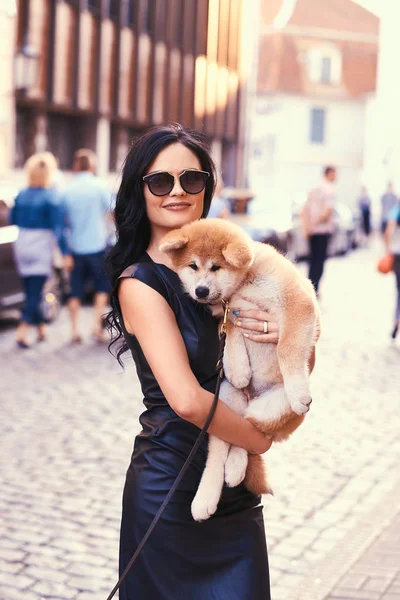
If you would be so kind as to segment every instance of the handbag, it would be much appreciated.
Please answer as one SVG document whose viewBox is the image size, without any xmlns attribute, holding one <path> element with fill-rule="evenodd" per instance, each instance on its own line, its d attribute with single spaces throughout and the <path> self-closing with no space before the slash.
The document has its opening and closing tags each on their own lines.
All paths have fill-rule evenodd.
<svg viewBox="0 0 400 600">
<path fill-rule="evenodd" d="M 106 600 L 111 600 L 115 595 L 140 553 L 160 518 L 182 479 L 187 469 L 191 463 L 199 447 L 202 442 L 215 413 L 219 398 L 219 393 L 223 375 L 222 361 L 226 338 L 227 318 L 229 310 L 228 302 L 223 301 L 224 311 L 223 321 L 220 330 L 220 345 L 218 359 L 216 365 L 218 375 L 214 397 L 206 421 L 180 471 L 147 530 L 128 564 L 117 583 L 112 590 Z"/>
<path fill-rule="evenodd" d="M 393 271 L 393 263 L 394 261 L 393 256 L 390 252 L 381 257 L 379 260 L 377 264 L 377 269 L 380 273 L 385 274 L 389 273 L 389 272 Z"/>
</svg>

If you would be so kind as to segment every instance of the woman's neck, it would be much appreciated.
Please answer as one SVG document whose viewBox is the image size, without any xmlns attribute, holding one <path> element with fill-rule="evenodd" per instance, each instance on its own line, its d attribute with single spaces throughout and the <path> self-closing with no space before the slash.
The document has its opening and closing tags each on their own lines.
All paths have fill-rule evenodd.
<svg viewBox="0 0 400 600">
<path fill-rule="evenodd" d="M 158 247 L 162 237 L 172 230 L 172 229 L 165 229 L 161 230 L 153 231 L 151 237 L 150 242 L 146 251 L 147 253 L 154 262 L 163 264 L 167 266 L 172 269 L 172 264 L 168 256 L 164 253 L 160 251 Z"/>
</svg>

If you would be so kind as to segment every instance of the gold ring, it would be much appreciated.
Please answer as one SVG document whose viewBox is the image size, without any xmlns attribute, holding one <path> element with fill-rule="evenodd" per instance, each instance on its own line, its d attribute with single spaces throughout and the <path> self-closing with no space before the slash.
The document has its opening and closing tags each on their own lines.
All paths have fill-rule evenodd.
<svg viewBox="0 0 400 600">
<path fill-rule="evenodd" d="M 263 331 L 266 335 L 268 332 L 268 323 L 269 322 L 265 321 L 263 323 Z"/>
</svg>

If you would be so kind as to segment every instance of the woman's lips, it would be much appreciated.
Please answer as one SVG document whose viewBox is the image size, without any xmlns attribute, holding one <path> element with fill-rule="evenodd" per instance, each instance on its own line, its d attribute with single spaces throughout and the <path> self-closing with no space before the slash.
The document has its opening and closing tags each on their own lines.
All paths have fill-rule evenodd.
<svg viewBox="0 0 400 600">
<path fill-rule="evenodd" d="M 187 203 L 170 203 L 172 204 L 166 205 L 163 208 L 174 211 L 179 211 L 184 210 L 190 207 L 191 205 Z"/>
</svg>

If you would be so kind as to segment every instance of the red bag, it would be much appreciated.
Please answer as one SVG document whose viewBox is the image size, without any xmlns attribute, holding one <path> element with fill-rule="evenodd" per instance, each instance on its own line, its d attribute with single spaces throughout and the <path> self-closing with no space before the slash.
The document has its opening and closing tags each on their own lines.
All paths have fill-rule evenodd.
<svg viewBox="0 0 400 600">
<path fill-rule="evenodd" d="M 393 255 L 389 253 L 380 258 L 377 265 L 377 269 L 380 273 L 385 274 L 390 273 L 393 269 Z"/>
</svg>

